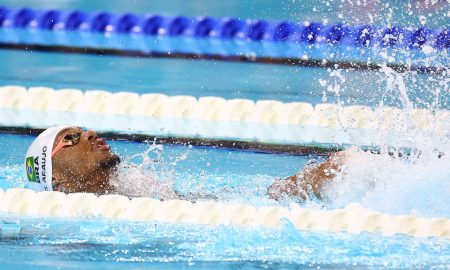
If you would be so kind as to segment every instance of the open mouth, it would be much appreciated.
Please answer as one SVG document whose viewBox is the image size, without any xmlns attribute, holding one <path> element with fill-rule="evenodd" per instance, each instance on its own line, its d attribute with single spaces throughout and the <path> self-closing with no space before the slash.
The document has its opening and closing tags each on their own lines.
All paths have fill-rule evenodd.
<svg viewBox="0 0 450 270">
<path fill-rule="evenodd" d="M 96 150 L 99 151 L 108 151 L 110 150 L 110 146 L 106 143 L 106 140 L 102 138 L 99 138 L 95 140 L 95 144 L 94 145 Z"/>
</svg>

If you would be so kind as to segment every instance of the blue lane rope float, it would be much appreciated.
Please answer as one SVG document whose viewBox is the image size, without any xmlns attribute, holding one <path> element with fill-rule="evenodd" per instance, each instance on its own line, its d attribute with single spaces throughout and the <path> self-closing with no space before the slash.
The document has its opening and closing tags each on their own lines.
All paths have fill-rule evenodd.
<svg viewBox="0 0 450 270">
<path fill-rule="evenodd" d="M 130 13 L 116 14 L 105 12 L 62 11 L 53 9 L 49 10 L 36 10 L 28 8 L 14 9 L 0 6 L 0 28 L 2 35 L 0 42 L 4 44 L 16 44 L 97 48 L 160 53 L 179 53 L 203 55 L 236 56 L 245 56 L 289 59 L 318 60 L 326 59 L 332 62 L 355 62 L 366 63 L 369 58 L 376 62 L 387 62 L 378 54 L 382 50 L 397 50 L 410 52 L 407 59 L 422 59 L 431 53 L 447 52 L 450 47 L 450 30 L 391 26 L 362 25 L 352 26 L 341 23 L 325 24 L 314 22 L 269 21 L 256 19 L 218 18 L 206 17 L 164 16 L 155 14 L 138 15 Z M 51 31 L 55 34 L 80 34 L 82 38 L 59 37 L 55 39 L 30 37 L 30 35 L 18 35 L 10 30 L 38 30 Z M 200 45 L 193 42 L 185 42 L 178 46 L 162 41 L 161 38 L 186 38 L 196 41 L 200 41 Z M 158 38 L 158 45 L 149 45 L 149 39 L 143 46 L 137 46 L 135 38 Z M 109 38 L 109 42 L 95 43 L 89 36 L 100 34 Z M 209 46 L 201 46 L 201 41 L 223 41 L 225 45 L 213 44 Z M 406 63 L 399 53 L 391 62 L 402 65 Z M 111 37 L 116 35 L 120 37 L 116 43 L 111 42 Z M 128 42 L 124 42 L 125 37 L 131 38 Z M 365 50 L 366 54 L 361 54 L 361 50 Z"/>
<path fill-rule="evenodd" d="M 297 23 L 286 21 L 273 22 L 262 20 L 245 20 L 233 18 L 222 18 L 200 17 L 192 18 L 181 16 L 146 15 L 140 16 L 131 13 L 117 14 L 102 12 L 88 13 L 80 11 L 34 10 L 29 8 L 11 9 L 4 7 L 0 7 L 0 26 L 4 27 L 27 28 L 36 28 L 44 30 L 55 30 L 78 31 L 129 33 L 140 33 L 146 35 L 190 36 L 198 38 L 243 39 L 255 41 L 271 41 L 315 43 L 344 44 L 367 47 L 378 45 L 385 47 L 419 47 L 427 44 L 437 49 L 441 50 L 450 48 L 450 40 L 449 29 L 406 28 L 394 27 L 382 27 L 370 25 L 354 26 L 348 26 L 341 23 L 326 25 L 316 22 L 309 22 Z"/>
</svg>

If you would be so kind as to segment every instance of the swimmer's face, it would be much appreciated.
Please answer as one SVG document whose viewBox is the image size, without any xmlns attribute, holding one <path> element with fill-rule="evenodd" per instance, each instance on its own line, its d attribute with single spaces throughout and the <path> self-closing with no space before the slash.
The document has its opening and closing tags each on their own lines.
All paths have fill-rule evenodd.
<svg viewBox="0 0 450 270">
<path fill-rule="evenodd" d="M 94 131 L 85 131 L 78 127 L 71 127 L 61 130 L 57 135 L 53 146 L 54 152 L 52 159 L 53 169 L 53 186 L 54 190 L 66 192 L 89 192 L 101 194 L 106 193 L 113 190 L 108 181 L 111 174 L 120 160 L 118 156 L 112 152 L 104 139 L 100 139 Z"/>
</svg>

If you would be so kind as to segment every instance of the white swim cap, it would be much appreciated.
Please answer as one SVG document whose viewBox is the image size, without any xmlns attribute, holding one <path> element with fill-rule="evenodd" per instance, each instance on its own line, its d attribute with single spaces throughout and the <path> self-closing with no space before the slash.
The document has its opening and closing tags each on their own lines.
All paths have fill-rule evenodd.
<svg viewBox="0 0 450 270">
<path fill-rule="evenodd" d="M 58 126 L 56 127 L 52 127 L 47 129 L 39 135 L 29 147 L 25 157 L 25 165 L 29 188 L 30 188 L 36 191 L 52 191 L 52 154 L 53 146 L 56 136 L 63 129 L 68 127 L 66 126 Z"/>
</svg>

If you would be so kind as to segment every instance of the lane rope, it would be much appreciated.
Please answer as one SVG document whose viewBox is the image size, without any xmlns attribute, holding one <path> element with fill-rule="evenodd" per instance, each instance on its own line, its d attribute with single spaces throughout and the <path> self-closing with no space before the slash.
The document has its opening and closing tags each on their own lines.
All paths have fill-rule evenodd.
<svg viewBox="0 0 450 270">
<path fill-rule="evenodd" d="M 450 48 L 450 38 L 449 29 L 438 29 L 389 26 L 385 27 L 374 25 L 359 25 L 353 26 L 342 23 L 324 24 L 319 22 L 307 21 L 298 23 L 289 21 L 269 21 L 258 19 L 219 18 L 207 17 L 164 16 L 157 14 L 138 15 L 131 13 L 116 14 L 108 12 L 85 12 L 76 10 L 64 11 L 55 9 L 43 10 L 37 10 L 26 7 L 17 9 L 13 9 L 6 7 L 0 7 L 0 27 L 23 28 L 31 28 L 56 31 L 107 33 L 132 34 L 141 34 L 149 36 L 163 36 L 203 38 L 211 38 L 275 42 L 301 42 L 309 44 L 321 44 L 338 45 L 342 44 L 355 47 L 388 47 L 419 48 L 426 45 L 442 50 Z"/>
<path fill-rule="evenodd" d="M 327 24 L 310 21 L 298 22 L 251 19 L 172 16 L 164 16 L 156 14 L 138 15 L 130 13 L 120 14 L 105 12 L 84 12 L 76 10 L 64 11 L 54 9 L 46 10 L 36 10 L 27 7 L 16 9 L 0 6 L 0 47 L 11 49 L 51 51 L 121 55 L 125 56 L 203 59 L 212 59 L 226 61 L 240 61 L 333 68 L 337 65 L 341 68 L 378 70 L 381 62 L 398 71 L 412 70 L 421 73 L 429 73 L 446 74 L 448 63 L 447 53 L 450 47 L 450 29 L 444 27 L 438 29 L 391 26 L 365 25 L 347 25 L 339 22 Z M 437 58 L 424 66 L 423 61 L 433 56 Z"/>
<path fill-rule="evenodd" d="M 202 201 L 195 203 L 182 200 L 174 200 L 162 201 L 143 197 L 130 199 L 121 195 L 106 195 L 98 196 L 87 193 L 75 193 L 67 194 L 53 191 L 37 192 L 27 189 L 15 188 L 4 191 L 0 189 L 0 211 L 3 215 L 16 214 L 25 216 L 54 217 L 62 218 L 73 217 L 79 218 L 96 216 L 107 219 L 112 219 L 142 221 L 153 221 L 173 223 L 183 223 L 213 225 L 246 226 L 261 226 L 273 228 L 282 228 L 283 220 L 287 220 L 300 230 L 323 232 L 346 232 L 355 234 L 364 232 L 375 233 L 380 233 L 386 236 L 401 234 L 417 237 L 435 237 L 450 238 L 450 220 L 446 218 L 426 218 L 409 215 L 393 216 L 384 214 L 367 209 L 358 204 L 350 204 L 346 208 L 328 211 L 305 208 L 293 203 L 288 207 L 275 206 L 259 207 L 243 204 L 228 204 L 212 201 Z"/>
<path fill-rule="evenodd" d="M 219 97 L 209 96 L 197 98 L 185 95 L 179 96 L 171 96 L 153 93 L 139 95 L 131 92 L 123 92 L 111 93 L 106 91 L 96 90 L 82 92 L 76 89 L 64 89 L 56 90 L 45 87 L 33 87 L 27 88 L 19 86 L 2 86 L 0 90 L 0 108 L 9 109 L 62 113 L 67 112 L 100 115 L 120 115 L 134 117 L 148 117 L 158 119 L 200 120 L 215 122 L 232 122 L 298 126 L 313 126 L 334 129 L 343 128 L 377 130 L 414 128 L 425 131 L 446 131 L 450 123 L 450 110 L 438 110 L 434 112 L 424 109 L 403 110 L 395 107 L 385 107 L 372 109 L 371 107 L 357 105 L 341 107 L 335 104 L 318 104 L 314 106 L 304 102 L 293 102 L 285 103 L 274 100 L 260 100 L 255 102 L 248 99 L 226 99 Z M 9 119 L 0 119 L 0 125 L 2 120 L 7 121 Z"/>
</svg>

